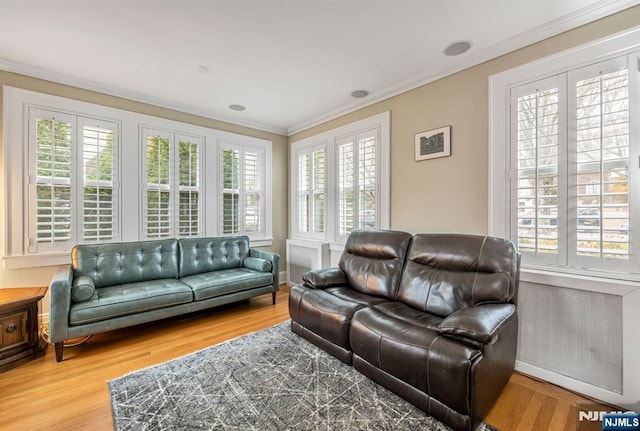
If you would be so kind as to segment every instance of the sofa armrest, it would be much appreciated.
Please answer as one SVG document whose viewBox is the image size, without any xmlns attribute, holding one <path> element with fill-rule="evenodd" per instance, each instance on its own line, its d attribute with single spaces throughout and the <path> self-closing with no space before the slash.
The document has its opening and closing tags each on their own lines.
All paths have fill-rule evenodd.
<svg viewBox="0 0 640 431">
<path fill-rule="evenodd" d="M 336 267 L 337 268 L 330 268 L 314 270 L 307 272 L 302 275 L 302 280 L 306 286 L 317 289 L 321 289 L 336 286 L 343 286 L 347 284 L 346 274 L 343 271 Z"/>
<path fill-rule="evenodd" d="M 57 343 L 65 341 L 68 337 L 69 317 L 70 306 L 72 302 L 71 291 L 73 276 L 73 271 L 69 264 L 59 268 L 52 278 L 49 287 L 50 300 L 49 331 L 49 343 Z"/>
<path fill-rule="evenodd" d="M 266 260 L 271 262 L 271 272 L 273 275 L 273 283 L 274 291 L 279 291 L 279 254 L 256 249 L 249 249 L 249 256 Z"/>
<path fill-rule="evenodd" d="M 516 308 L 514 304 L 506 303 L 500 304 L 484 304 L 459 310 L 446 317 L 440 324 L 438 330 L 440 334 L 455 338 L 471 340 L 473 342 L 484 344 L 495 342 L 502 328 L 516 313 Z"/>
</svg>

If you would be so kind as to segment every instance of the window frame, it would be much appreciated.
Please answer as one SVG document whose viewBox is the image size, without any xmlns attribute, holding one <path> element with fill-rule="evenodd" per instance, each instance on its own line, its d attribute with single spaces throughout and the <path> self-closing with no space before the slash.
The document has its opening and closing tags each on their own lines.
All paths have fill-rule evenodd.
<svg viewBox="0 0 640 431">
<path fill-rule="evenodd" d="M 634 112 L 639 112 L 640 105 L 639 75 L 637 65 L 640 60 L 640 28 L 625 32 L 505 71 L 490 77 L 489 82 L 489 230 L 490 234 L 510 238 L 514 229 L 513 212 L 510 208 L 510 198 L 513 184 L 517 179 L 516 172 L 510 168 L 512 158 L 509 135 L 509 115 L 510 89 L 548 77 L 575 70 L 623 56 L 627 56 L 630 72 L 629 76 L 631 91 L 636 91 L 635 95 L 630 94 L 630 109 Z M 546 274 L 557 273 L 559 277 L 586 276 L 611 280 L 640 281 L 640 262 L 638 258 L 640 251 L 636 246 L 629 254 L 629 267 L 627 271 L 616 272 L 601 268 L 572 267 L 550 264 L 530 262 L 523 255 L 522 268 L 525 280 L 536 280 Z M 630 143 L 637 142 L 640 137 L 640 121 L 632 123 L 629 132 Z M 640 237 L 640 228 L 630 225 L 629 242 L 637 244 Z M 631 190 L 640 190 L 640 174 L 630 175 L 629 186 Z M 640 204 L 630 204 L 630 219 L 640 221 Z M 630 145 L 629 162 L 640 159 L 640 150 L 638 145 Z M 624 288 L 613 288 L 622 292 Z"/>
<path fill-rule="evenodd" d="M 216 226 L 220 236 L 247 235 L 250 239 L 252 244 L 257 246 L 270 245 L 273 239 L 272 234 L 272 212 L 273 204 L 272 181 L 272 142 L 256 138 L 239 140 L 236 136 L 229 134 L 217 142 L 217 156 L 218 160 L 216 169 L 217 199 L 217 222 Z M 244 163 L 243 156 L 246 151 L 257 151 L 261 156 L 261 163 L 262 169 L 260 173 L 261 178 L 262 216 L 260 232 L 246 232 L 244 222 L 240 223 L 238 232 L 224 234 L 222 224 L 222 200 L 224 191 L 223 176 L 223 149 L 238 149 L 241 155 L 239 169 L 241 170 Z M 245 192 L 244 185 L 240 181 L 240 214 L 244 205 Z"/>
<path fill-rule="evenodd" d="M 294 239 L 305 239 L 330 243 L 330 249 L 334 251 L 342 251 L 347 237 L 338 235 L 339 186 L 338 181 L 338 143 L 341 138 L 373 130 L 377 130 L 376 155 L 376 163 L 377 167 L 376 178 L 377 203 L 376 228 L 385 229 L 390 229 L 390 119 L 391 115 L 390 111 L 386 111 L 291 143 L 290 156 L 290 179 L 289 183 L 290 211 L 289 236 Z M 308 235 L 300 231 L 298 224 L 298 160 L 297 155 L 313 148 L 325 148 L 325 228 L 323 234 Z"/>
<path fill-rule="evenodd" d="M 28 253 L 32 254 L 55 253 L 68 251 L 75 244 L 80 242 L 89 243 L 96 243 L 101 240 L 85 240 L 86 221 L 84 195 L 87 184 L 84 174 L 85 127 L 100 128 L 102 124 L 113 133 L 112 151 L 113 163 L 112 170 L 115 177 L 110 181 L 96 181 L 96 188 L 102 182 L 106 183 L 110 182 L 113 198 L 112 203 L 111 242 L 120 240 L 120 207 L 118 198 L 119 190 L 119 125 L 115 122 L 95 117 L 83 116 L 77 114 L 29 105 L 25 105 L 25 125 L 28 142 L 27 151 L 25 162 L 28 166 L 27 197 L 25 226 L 27 226 L 26 239 Z M 69 188 L 69 239 L 64 241 L 46 243 L 37 241 L 37 221 L 38 214 L 37 199 L 39 185 L 37 171 L 37 136 L 34 129 L 39 118 L 54 120 L 64 119 L 69 125 L 70 129 L 69 141 L 69 179 L 60 178 L 57 182 L 53 177 L 50 183 L 52 186 L 66 184 Z"/>
<path fill-rule="evenodd" d="M 202 179 L 204 152 L 204 136 L 189 135 L 177 131 L 163 130 L 155 128 L 141 127 L 140 140 L 141 155 L 140 200 L 142 207 L 142 217 L 140 221 L 140 235 L 143 240 L 150 240 L 168 238 L 196 237 L 202 236 L 204 229 L 203 215 L 206 204 L 206 195 L 203 191 Z M 180 235 L 180 194 L 184 186 L 180 186 L 180 164 L 179 145 L 185 140 L 189 140 L 198 145 L 198 184 L 195 188 L 199 195 L 198 220 L 198 232 L 194 235 Z M 144 156 L 147 151 L 147 139 L 152 136 L 167 139 L 169 147 L 169 183 L 165 186 L 148 183 L 148 165 L 147 160 Z M 164 236 L 149 236 L 148 229 L 148 210 L 147 194 L 150 190 L 157 191 L 165 191 L 169 193 L 169 204 L 168 217 L 169 227 L 168 234 Z"/>
<path fill-rule="evenodd" d="M 143 128 L 169 131 L 178 135 L 202 137 L 201 177 L 202 197 L 209 196 L 201 205 L 201 235 L 209 237 L 221 236 L 218 230 L 218 203 L 214 196 L 217 192 L 218 164 L 218 147 L 221 142 L 230 142 L 242 145 L 257 146 L 264 149 L 265 191 L 266 208 L 264 234 L 252 241 L 252 247 L 272 246 L 272 205 L 273 185 L 271 173 L 272 169 L 272 142 L 268 140 L 152 116 L 4 85 L 3 90 L 3 140 L 4 208 L 0 214 L 5 242 L 1 253 L 5 269 L 27 268 L 70 263 L 70 248 L 80 241 L 69 242 L 69 246 L 56 250 L 35 252 L 29 250 L 29 215 L 30 183 L 34 183 L 33 175 L 29 175 L 29 108 L 43 109 L 79 117 L 103 120 L 117 125 L 119 133 L 117 170 L 121 176 L 118 181 L 119 227 L 120 235 L 117 241 L 139 241 L 144 239 L 141 222 L 143 211 L 141 200 L 140 182 L 143 168 L 143 153 L 140 142 Z"/>
<path fill-rule="evenodd" d="M 300 146 L 296 149 L 292 149 L 292 176 L 291 180 L 292 196 L 292 201 L 296 208 L 292 208 L 292 213 L 296 217 L 291 219 L 292 228 L 298 238 L 314 239 L 321 240 L 325 238 L 327 227 L 327 208 L 328 202 L 327 173 L 328 169 L 327 162 L 327 142 L 321 142 Z M 313 220 L 315 204 L 313 198 L 315 191 L 320 190 L 315 187 L 315 170 L 313 160 L 313 155 L 321 151 L 324 155 L 323 168 L 323 186 L 321 190 L 324 196 L 323 222 L 322 231 L 315 229 Z M 300 227 L 300 223 L 301 217 L 299 213 L 301 191 L 299 187 L 301 177 L 299 167 L 299 159 L 305 155 L 309 156 L 310 164 L 310 168 L 308 178 L 309 184 L 308 195 L 310 204 L 309 215 L 306 221 L 308 227 L 308 231 L 303 231 Z"/>
</svg>

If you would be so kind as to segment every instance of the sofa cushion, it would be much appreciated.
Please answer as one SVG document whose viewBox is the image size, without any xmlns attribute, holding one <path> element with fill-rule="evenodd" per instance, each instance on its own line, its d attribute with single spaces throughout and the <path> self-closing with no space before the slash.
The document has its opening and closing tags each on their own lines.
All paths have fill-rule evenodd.
<svg viewBox="0 0 640 431">
<path fill-rule="evenodd" d="M 296 322 L 308 330 L 322 338 L 346 350 L 351 350 L 348 337 L 351 318 L 356 311 L 364 307 L 364 305 L 339 298 L 323 290 L 315 290 L 305 286 L 292 286 L 289 296 L 289 310 L 292 321 Z"/>
<path fill-rule="evenodd" d="M 469 388 L 468 381 L 475 361 L 482 357 L 480 351 L 449 338 L 439 335 L 437 331 L 423 326 L 415 325 L 388 315 L 377 306 L 358 310 L 352 319 L 349 337 L 353 354 L 379 369 L 397 378 L 445 404 L 461 414 L 469 414 L 471 409 L 469 402 L 473 388 Z"/>
<path fill-rule="evenodd" d="M 398 291 L 397 300 L 429 313 L 444 317 L 458 310 L 484 303 L 494 303 L 509 302 L 514 297 L 516 289 L 517 251 L 513 243 L 507 240 L 484 236 L 452 234 L 419 234 L 414 237 L 407 259 Z"/>
<path fill-rule="evenodd" d="M 149 241 L 85 245 L 78 245 L 74 247 L 71 254 L 74 277 L 85 276 L 91 277 L 97 288 L 161 279 L 178 278 L 178 245 L 175 239 Z"/>
<path fill-rule="evenodd" d="M 189 286 L 193 290 L 194 300 L 201 300 L 216 297 L 254 288 L 271 285 L 273 282 L 273 274 L 269 272 L 262 272 L 253 270 L 248 268 L 240 267 L 197 274 L 181 278 L 181 281 Z"/>
<path fill-rule="evenodd" d="M 209 272 L 218 270 L 242 267 L 244 259 L 249 255 L 249 238 L 246 236 L 236 236 L 232 237 L 187 238 L 179 238 L 180 256 L 180 278 L 196 274 Z"/>
<path fill-rule="evenodd" d="M 74 279 L 72 284 L 71 291 L 71 296 L 74 302 L 85 302 L 91 299 L 95 292 L 95 284 L 91 278 L 87 276 L 81 276 Z"/>
<path fill-rule="evenodd" d="M 92 299 L 86 302 L 71 304 L 68 322 L 72 325 L 78 325 L 110 319 L 118 317 L 176 305 L 193 301 L 193 294 L 189 286 L 175 279 L 161 279 L 95 289 L 97 290 Z"/>
<path fill-rule="evenodd" d="M 345 273 L 348 285 L 359 292 L 394 300 L 408 248 L 412 238 L 410 234 L 404 232 L 392 231 L 365 230 L 352 232 L 349 236 L 339 262 L 339 268 Z"/>
</svg>

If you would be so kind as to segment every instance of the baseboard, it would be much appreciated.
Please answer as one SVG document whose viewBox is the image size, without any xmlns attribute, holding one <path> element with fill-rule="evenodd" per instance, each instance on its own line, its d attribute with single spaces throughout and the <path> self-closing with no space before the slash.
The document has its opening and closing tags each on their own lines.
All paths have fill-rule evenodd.
<svg viewBox="0 0 640 431">
<path fill-rule="evenodd" d="M 630 400 L 623 395 L 560 374 L 520 361 L 516 361 L 515 369 L 519 372 L 540 379 L 594 399 L 602 401 L 611 405 L 618 406 L 633 411 L 640 407 L 636 400 Z"/>
</svg>

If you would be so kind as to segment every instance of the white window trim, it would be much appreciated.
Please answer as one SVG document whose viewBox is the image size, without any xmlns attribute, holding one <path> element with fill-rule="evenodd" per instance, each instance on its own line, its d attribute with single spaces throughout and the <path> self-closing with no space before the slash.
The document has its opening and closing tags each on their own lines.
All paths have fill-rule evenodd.
<svg viewBox="0 0 640 431">
<path fill-rule="evenodd" d="M 510 185 L 515 179 L 515 173 L 508 170 L 510 155 L 509 122 L 509 89 L 513 87 L 602 61 L 629 54 L 640 49 L 640 26 L 636 28 L 572 49 L 494 75 L 489 78 L 489 180 L 488 230 L 491 235 L 509 238 L 511 222 L 508 213 L 510 198 Z M 548 266 L 527 264 L 523 263 L 522 272 L 533 270 L 531 278 L 540 273 L 555 273 L 571 278 L 577 275 L 585 275 L 584 271 L 558 268 L 551 271 Z M 628 274 L 614 274 L 604 271 L 589 271 L 589 276 L 640 282 L 640 275 Z M 638 142 L 640 133 L 637 129 L 630 129 L 630 142 Z M 631 208 L 630 217 L 640 221 L 640 208 Z M 630 154 L 630 160 L 638 160 L 638 149 L 634 148 Z M 638 60 L 629 64 L 630 70 L 640 67 Z M 630 227 L 630 238 L 637 235 L 637 228 Z M 634 189 L 640 189 L 637 176 L 635 182 L 629 186 Z M 630 256 L 630 259 L 638 260 L 638 256 Z M 632 103 L 637 103 L 638 97 L 632 99 Z M 610 293 L 603 289 L 603 293 Z"/>
<path fill-rule="evenodd" d="M 28 253 L 28 225 L 26 212 L 28 207 L 27 176 L 29 170 L 27 154 L 28 138 L 28 124 L 24 120 L 28 113 L 28 107 L 60 112 L 78 116 L 104 119 L 120 126 L 120 182 L 119 207 L 122 215 L 120 219 L 120 241 L 137 241 L 143 239 L 141 221 L 142 208 L 139 187 L 130 187 L 131 184 L 139 185 L 142 160 L 139 148 L 141 127 L 158 130 L 166 130 L 183 135 L 204 137 L 203 159 L 204 167 L 201 179 L 204 195 L 217 192 L 218 146 L 220 142 L 230 142 L 242 145 L 258 145 L 265 148 L 265 190 L 266 208 L 264 237 L 251 240 L 251 246 L 272 246 L 272 141 L 180 122 L 18 88 L 5 85 L 3 89 L 3 138 L 4 210 L 0 213 L 4 243 L 2 254 L 3 264 L 6 269 L 36 267 L 70 263 L 70 251 L 46 253 Z M 202 222 L 203 236 L 220 236 L 218 230 L 218 200 L 209 197 L 203 206 Z"/>
<path fill-rule="evenodd" d="M 272 142 L 263 139 L 243 137 L 239 140 L 239 135 L 228 133 L 219 135 L 221 136 L 217 141 L 216 156 L 218 161 L 216 165 L 216 175 L 215 180 L 218 185 L 217 189 L 216 200 L 216 231 L 218 231 L 220 236 L 225 236 L 220 228 L 219 219 L 221 212 L 217 210 L 221 200 L 223 183 L 222 180 L 222 167 L 218 164 L 222 163 L 221 156 L 224 148 L 244 149 L 254 149 L 262 152 L 264 172 L 261 173 L 264 189 L 263 195 L 264 205 L 264 224 L 261 235 L 257 235 L 253 233 L 249 235 L 252 246 L 268 246 L 272 244 L 273 238 L 272 222 L 273 218 L 272 167 Z M 245 195 L 241 192 L 241 199 Z"/>
<path fill-rule="evenodd" d="M 388 111 L 302 139 L 291 144 L 290 155 L 290 210 L 289 237 L 297 239 L 311 239 L 329 242 L 331 250 L 340 251 L 344 250 L 344 241 L 338 238 L 337 219 L 337 200 L 338 196 L 336 143 L 339 138 L 375 128 L 378 128 L 379 140 L 377 159 L 379 174 L 378 184 L 379 188 L 379 214 L 378 228 L 383 229 L 390 229 L 390 122 L 391 112 Z M 325 231 L 324 235 L 316 235 L 312 238 L 306 237 L 298 232 L 297 211 L 298 206 L 297 195 L 297 153 L 319 146 L 325 146 Z"/>
<path fill-rule="evenodd" d="M 179 195 L 180 191 L 179 180 L 179 170 L 178 155 L 180 142 L 191 140 L 197 142 L 199 148 L 198 165 L 200 177 L 197 189 L 200 202 L 198 215 L 199 227 L 197 236 L 202 236 L 204 231 L 204 221 L 203 216 L 206 205 L 206 193 L 203 185 L 205 150 L 205 137 L 172 130 L 165 130 L 139 125 L 140 159 L 141 163 L 139 183 L 141 208 L 140 215 L 140 237 L 145 240 L 163 239 L 147 236 L 146 203 L 146 193 L 150 190 L 158 191 L 163 190 L 169 191 L 172 196 L 170 203 L 170 216 L 171 226 L 169 236 L 163 238 L 178 238 L 179 225 Z M 169 139 L 170 151 L 169 159 L 170 169 L 170 183 L 165 187 L 150 187 L 147 183 L 147 165 L 145 155 L 147 147 L 147 137 L 154 135 Z"/>
<path fill-rule="evenodd" d="M 327 177 L 329 168 L 328 163 L 328 146 L 326 141 L 316 143 L 310 141 L 305 143 L 297 143 L 292 145 L 291 152 L 291 170 L 290 193 L 292 204 L 290 209 L 291 219 L 291 227 L 292 237 L 317 240 L 321 241 L 326 238 L 327 222 L 328 191 L 327 182 Z M 301 155 L 306 154 L 312 155 L 316 151 L 324 151 L 324 172 L 325 176 L 324 183 L 325 205 L 324 210 L 324 218 L 325 224 L 323 233 L 313 232 L 301 232 L 299 226 L 299 217 L 298 213 L 299 197 L 298 189 L 299 177 L 298 160 Z"/>
<path fill-rule="evenodd" d="M 510 182 L 515 179 L 507 169 L 510 149 L 508 133 L 508 101 L 510 88 L 560 73 L 635 52 L 640 48 L 640 26 L 616 34 L 489 77 L 489 180 L 488 230 L 491 235 L 509 237 L 509 222 L 508 212 Z M 567 269 L 552 270 L 548 267 L 522 264 L 520 282 L 617 295 L 622 297 L 623 383 L 622 395 L 521 362 L 516 363 L 516 369 L 619 406 L 636 406 L 640 397 L 640 368 L 636 366 L 640 357 L 640 347 L 637 342 L 637 328 L 640 324 L 640 316 L 637 311 L 640 306 L 640 278 L 633 274 L 623 276 L 604 271 Z M 629 63 L 630 79 L 637 79 L 640 68 L 640 56 Z M 640 138 L 637 122 L 630 131 L 630 142 L 638 143 Z M 640 94 L 630 95 L 631 109 L 639 112 Z M 631 206 L 629 218 L 640 221 L 640 208 Z M 634 175 L 629 186 L 633 190 L 640 190 L 638 175 Z M 636 145 L 630 152 L 630 161 L 639 160 L 639 150 Z M 630 239 L 638 236 L 638 227 L 630 226 Z M 638 256 L 630 256 L 636 263 L 640 260 Z"/>
</svg>

